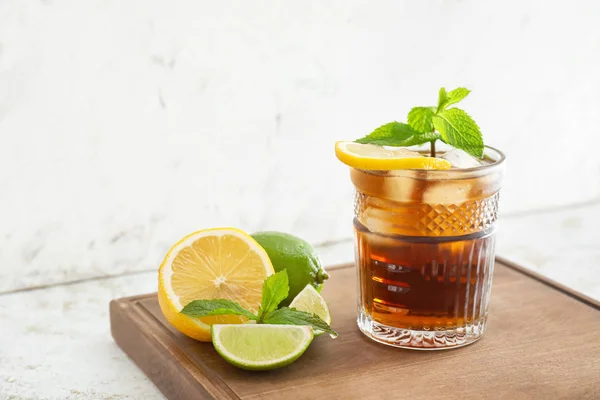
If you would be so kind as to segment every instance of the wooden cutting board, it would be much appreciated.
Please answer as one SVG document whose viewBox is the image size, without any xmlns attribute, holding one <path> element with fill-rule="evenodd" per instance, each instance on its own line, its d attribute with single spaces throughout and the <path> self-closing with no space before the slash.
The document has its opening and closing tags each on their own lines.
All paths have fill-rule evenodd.
<svg viewBox="0 0 600 400">
<path fill-rule="evenodd" d="M 488 328 L 483 338 L 474 344 L 459 349 L 440 351 L 416 351 L 396 349 L 375 343 L 363 336 L 356 326 L 356 276 L 353 264 L 328 268 L 331 277 L 323 292 L 332 312 L 333 326 L 341 335 L 335 341 L 325 335 L 318 337 L 300 359 L 286 368 L 265 372 L 251 372 L 240 370 L 223 361 L 209 343 L 199 343 L 175 331 L 161 316 L 155 293 L 111 301 L 110 308 L 112 334 L 116 342 L 169 399 L 382 399 L 600 399 L 600 304 L 530 272 L 516 265 L 498 260 L 496 264 Z"/>
</svg>

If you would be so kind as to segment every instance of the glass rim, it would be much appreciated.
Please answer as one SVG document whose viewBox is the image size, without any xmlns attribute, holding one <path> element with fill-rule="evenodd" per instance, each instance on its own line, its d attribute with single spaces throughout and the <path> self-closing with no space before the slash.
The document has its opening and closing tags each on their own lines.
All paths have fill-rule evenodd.
<svg viewBox="0 0 600 400">
<path fill-rule="evenodd" d="M 485 149 L 495 153 L 496 157 L 492 157 L 488 152 L 483 154 L 488 155 L 493 162 L 490 164 L 486 164 L 475 167 L 443 170 L 412 169 L 396 170 L 360 170 L 364 172 L 375 175 L 382 175 L 403 177 L 412 177 L 416 179 L 425 179 L 429 180 L 434 179 L 455 179 L 476 177 L 486 175 L 494 172 L 502 168 L 506 159 L 505 154 L 497 148 L 490 146 L 484 146 Z"/>
</svg>

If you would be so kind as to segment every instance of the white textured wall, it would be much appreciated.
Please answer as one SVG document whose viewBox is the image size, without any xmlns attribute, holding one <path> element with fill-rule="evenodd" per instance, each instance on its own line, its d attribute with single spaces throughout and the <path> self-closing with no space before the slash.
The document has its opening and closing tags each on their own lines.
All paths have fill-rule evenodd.
<svg viewBox="0 0 600 400">
<path fill-rule="evenodd" d="M 568 3 L 555 1 L 218 1 L 0 0 L 0 290 L 156 267 L 169 245 L 185 233 L 208 226 L 233 225 L 251 231 L 269 228 L 290 231 L 317 243 L 350 237 L 351 189 L 346 169 L 333 156 L 333 141 L 358 138 L 383 122 L 403 118 L 411 106 L 435 102 L 438 86 L 467 86 L 474 91 L 464 105 L 482 127 L 487 143 L 505 150 L 510 162 L 501 207 L 504 214 L 592 200 L 600 195 L 600 156 L 589 148 L 600 144 L 600 3 L 591 0 Z"/>
</svg>

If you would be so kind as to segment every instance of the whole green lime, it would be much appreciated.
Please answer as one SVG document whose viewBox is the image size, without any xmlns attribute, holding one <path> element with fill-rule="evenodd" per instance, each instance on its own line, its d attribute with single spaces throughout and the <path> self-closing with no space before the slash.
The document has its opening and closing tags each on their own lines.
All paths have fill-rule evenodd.
<svg viewBox="0 0 600 400">
<path fill-rule="evenodd" d="M 266 251 L 276 272 L 286 269 L 289 279 L 290 290 L 288 296 L 282 303 L 282 305 L 288 305 L 309 283 L 320 291 L 324 282 L 329 276 L 322 266 L 314 248 L 309 243 L 302 239 L 293 235 L 285 233 L 272 231 L 265 231 L 256 233 L 251 235 Z"/>
</svg>

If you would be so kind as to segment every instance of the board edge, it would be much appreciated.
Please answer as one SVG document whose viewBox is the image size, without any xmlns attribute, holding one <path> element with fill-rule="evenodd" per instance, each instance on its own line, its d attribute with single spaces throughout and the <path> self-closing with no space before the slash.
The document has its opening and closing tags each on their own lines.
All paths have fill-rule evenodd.
<svg viewBox="0 0 600 400">
<path fill-rule="evenodd" d="M 495 259 L 496 261 L 511 269 L 529 277 L 552 288 L 593 308 L 600 311 L 600 301 L 599 301 L 576 290 L 570 287 L 556 281 L 538 272 L 524 266 L 515 261 L 505 257 L 496 255 Z"/>
<path fill-rule="evenodd" d="M 162 353 L 156 350 L 161 341 L 158 337 L 144 335 L 141 328 L 144 315 L 135 307 L 140 300 L 151 297 L 156 294 L 144 294 L 120 299 L 112 300 L 109 306 L 111 333 L 115 342 L 119 347 L 166 397 L 171 400 L 186 400 L 193 394 L 193 398 L 206 399 L 224 399 L 237 400 L 241 399 L 227 386 L 222 388 L 216 387 L 214 381 L 210 386 L 207 375 L 201 376 L 205 379 L 198 380 L 201 374 L 195 374 L 186 366 L 190 365 L 197 369 L 196 365 L 183 354 Z M 172 387 L 171 382 L 181 381 L 183 377 L 184 386 L 177 388 Z M 152 364 L 162 366 L 159 368 L 152 368 Z"/>
</svg>

